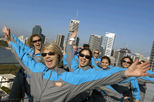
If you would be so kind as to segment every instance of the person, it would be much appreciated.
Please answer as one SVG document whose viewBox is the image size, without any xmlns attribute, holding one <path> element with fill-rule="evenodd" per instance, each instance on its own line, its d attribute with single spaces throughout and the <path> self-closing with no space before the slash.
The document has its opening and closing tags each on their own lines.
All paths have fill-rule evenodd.
<svg viewBox="0 0 154 102">
<path fill-rule="evenodd" d="M 19 102 L 24 99 L 25 95 L 25 92 L 30 102 L 32 101 L 32 99 L 30 93 L 30 88 L 28 83 L 30 82 L 29 79 L 29 75 L 26 75 L 24 72 L 23 68 L 21 68 L 17 73 L 14 81 L 12 87 L 11 91 L 8 98 L 9 100 L 16 101 L 16 102 L 19 101 Z M 42 59 L 40 51 L 42 46 L 42 39 L 40 35 L 38 34 L 34 34 L 29 37 L 28 42 L 28 46 L 26 45 L 22 42 L 12 33 L 11 33 L 9 29 L 8 28 L 8 33 L 12 39 L 12 41 L 13 41 L 19 45 L 20 46 L 25 46 L 24 52 L 25 51 L 26 53 L 30 53 L 31 57 L 33 57 L 37 62 L 41 62 Z M 4 33 L 5 32 L 7 31 L 7 27 L 5 25 L 3 28 Z"/>
<path fill-rule="evenodd" d="M 117 70 L 117 68 L 119 69 L 119 67 L 114 67 L 113 68 L 110 64 L 111 62 L 109 57 L 105 56 L 104 55 L 101 59 L 101 66 L 102 70 Z M 122 82 L 119 83 L 122 84 L 127 83 L 131 81 L 132 84 L 133 82 L 133 88 L 135 89 L 139 89 L 136 84 L 137 84 L 136 81 L 137 81 L 136 78 L 130 78 Z M 108 97 L 107 95 L 107 99 L 111 101 L 120 101 L 111 97 Z M 138 94 L 136 90 L 134 90 L 134 94 L 137 99 L 138 97 L 137 98 Z M 122 101 L 122 97 L 120 94 L 120 93 L 118 93 L 119 95 L 120 96 L 121 96 L 120 98 L 121 102 Z M 111 87 L 113 85 L 107 87 L 110 87 L 108 88 L 115 89 Z M 120 90 L 124 91 L 121 89 L 120 89 Z M 116 90 L 111 90 L 114 91 Z M 116 93 L 115 95 L 117 96 Z"/>
<path fill-rule="evenodd" d="M 91 61 L 92 55 L 92 51 L 91 53 L 90 49 L 82 49 L 81 51 L 80 49 L 79 55 L 79 59 L 81 55 L 82 58 L 85 54 L 83 53 L 89 53 L 89 56 L 86 56 L 85 59 L 80 60 L 83 61 L 83 62 L 80 62 L 77 61 L 73 59 L 71 63 L 73 63 L 71 65 L 71 69 L 69 69 L 77 72 L 78 72 L 82 69 L 85 71 L 92 68 L 90 63 Z M 74 55 L 72 53 L 72 46 L 68 46 L 67 53 L 67 55 L 71 58 L 73 58 L 70 56 Z M 87 63 L 83 66 L 80 66 L 79 63 L 83 63 L 84 61 L 85 62 Z M 114 68 L 114 70 L 123 70 L 120 68 Z M 92 69 L 97 69 L 96 66 Z M 83 100 L 83 97 L 80 96 L 80 100 L 82 98 Z M 84 96 L 87 96 L 85 94 L 84 92 Z M 70 61 L 70 59 L 68 60 L 66 61 Z M 87 60 L 89 61 L 86 61 Z M 113 71 L 113 68 L 112 69 Z"/>
<path fill-rule="evenodd" d="M 145 76 L 149 74 L 144 72 L 149 69 L 149 65 L 148 63 L 144 63 L 139 65 L 137 65 L 138 61 L 134 62 L 129 68 L 124 71 L 99 71 L 99 72 L 93 69 L 87 70 L 88 71 L 72 72 L 66 72 L 66 71 L 60 74 L 59 74 L 55 71 L 62 66 L 62 59 L 63 55 L 61 49 L 56 44 L 52 43 L 44 45 L 41 51 L 41 56 L 42 54 L 44 64 L 42 63 L 36 62 L 32 57 L 31 58 L 27 52 L 26 55 L 23 51 L 25 46 L 20 46 L 16 43 L 10 41 L 9 36 L 11 36 L 6 33 L 5 32 L 5 37 L 7 41 L 13 48 L 15 50 L 16 56 L 28 75 L 30 75 L 30 76 L 32 83 L 30 83 L 30 88 L 32 97 L 33 96 L 33 101 L 47 102 L 53 100 L 51 101 L 60 102 L 66 102 L 71 99 L 78 94 L 88 89 L 93 88 L 100 86 L 106 85 L 107 84 L 111 84 L 119 82 L 123 80 L 127 77 L 138 76 Z M 82 52 L 83 56 L 79 56 L 79 65 L 80 67 L 84 67 L 89 61 L 89 59 L 87 59 L 88 53 L 88 52 L 84 51 L 86 52 Z"/>
<path fill-rule="evenodd" d="M 152 79 L 150 78 L 154 78 L 154 73 L 153 75 L 154 72 L 153 72 L 149 70 L 149 71 L 146 72 L 150 73 L 149 78 L 151 79 L 147 80 L 149 79 L 145 79 L 145 77 L 142 77 L 138 78 L 138 82 L 140 90 L 140 95 L 141 97 L 140 102 L 144 102 L 145 95 L 147 87 L 146 88 L 146 83 L 152 83 L 153 85 L 154 82 L 150 80 Z M 144 63 L 146 61 L 142 60 L 141 61 L 140 60 L 138 64 Z M 147 76 L 147 78 L 148 78 L 148 77 Z"/>
<path fill-rule="evenodd" d="M 132 102 L 133 100 L 133 96 L 135 96 L 135 102 L 139 102 L 139 101 L 143 102 L 144 98 L 144 93 L 146 92 L 142 90 L 145 90 L 143 89 L 144 87 L 142 86 L 141 88 L 140 83 L 145 83 L 141 85 L 143 85 L 146 83 L 153 83 L 154 79 L 153 81 L 153 78 L 150 78 L 151 75 L 152 77 L 154 73 L 148 70 L 147 72 L 151 74 L 147 77 L 138 77 L 137 79 L 133 80 L 127 80 L 124 84 L 112 85 L 117 91 L 121 90 L 123 90 L 119 92 L 123 93 L 124 97 L 124 101 L 128 101 L 128 100 Z M 121 61 L 121 67 L 124 68 L 128 68 L 133 62 L 133 61 L 130 56 L 126 56 L 122 58 Z M 140 62 L 139 63 L 140 65 Z"/>
<path fill-rule="evenodd" d="M 92 65 L 95 66 L 97 65 L 98 67 L 98 65 L 101 61 L 101 59 L 99 57 L 99 50 L 97 49 L 95 49 L 93 53 L 92 61 Z"/>
<path fill-rule="evenodd" d="M 132 58 L 130 56 L 126 56 L 122 58 L 121 61 L 121 67 L 124 68 L 128 68 L 133 62 Z"/>
<path fill-rule="evenodd" d="M 122 101 L 122 95 L 115 90 L 112 86 L 108 85 L 105 85 L 107 86 L 102 89 L 104 90 L 101 90 L 101 92 L 104 97 L 106 102 L 117 102 Z M 111 62 L 110 58 L 107 56 L 103 56 L 101 59 L 99 67 L 101 68 L 99 69 L 106 70 L 111 70 L 111 67 L 113 66 L 110 66 Z M 117 69 L 118 68 L 114 69 L 117 70 Z"/>
<path fill-rule="evenodd" d="M 83 49 L 89 49 L 89 44 L 83 44 Z"/>
<path fill-rule="evenodd" d="M 133 102 L 133 98 L 132 91 L 135 91 L 133 93 L 135 97 L 136 100 L 134 101 L 138 102 L 136 101 L 140 100 L 139 89 L 138 83 L 136 78 L 135 80 L 131 80 L 126 82 L 122 84 L 110 85 L 119 92 L 123 94 L 124 98 L 124 102 L 126 101 L 127 102 L 128 101 Z M 122 58 L 121 61 L 121 68 L 128 68 L 133 62 L 133 61 L 130 56 L 126 56 Z"/>
</svg>

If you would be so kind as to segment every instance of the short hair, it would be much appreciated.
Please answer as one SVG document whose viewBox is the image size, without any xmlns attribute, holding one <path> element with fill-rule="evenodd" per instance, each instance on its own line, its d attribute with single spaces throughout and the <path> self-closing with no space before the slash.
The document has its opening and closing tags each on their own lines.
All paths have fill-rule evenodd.
<svg viewBox="0 0 154 102">
<path fill-rule="evenodd" d="M 54 51 L 57 55 L 58 53 L 58 60 L 59 58 L 58 63 L 58 67 L 62 67 L 64 65 L 62 64 L 63 54 L 61 49 L 56 43 L 52 42 L 50 43 L 48 43 L 43 46 L 41 50 L 41 54 L 44 50 L 49 50 Z"/>
<path fill-rule="evenodd" d="M 104 56 L 101 58 L 101 62 L 103 59 L 107 59 L 109 63 L 110 66 L 111 62 L 111 61 L 109 57 L 108 56 Z"/>
<path fill-rule="evenodd" d="M 94 49 L 93 52 L 97 51 L 100 52 L 99 49 Z"/>
<path fill-rule="evenodd" d="M 89 48 L 89 44 L 83 44 L 83 48 Z"/>
<path fill-rule="evenodd" d="M 127 58 L 130 60 L 130 61 L 132 65 L 133 61 L 131 57 L 130 56 L 126 56 L 122 58 L 121 61 L 121 65 L 122 67 L 122 63 L 126 57 Z"/>
<path fill-rule="evenodd" d="M 40 34 L 33 34 L 29 37 L 28 41 L 27 45 L 28 43 L 28 46 L 33 47 L 33 45 L 32 41 L 33 37 L 37 37 L 36 36 L 40 38 L 42 42 L 42 38 Z"/>
</svg>

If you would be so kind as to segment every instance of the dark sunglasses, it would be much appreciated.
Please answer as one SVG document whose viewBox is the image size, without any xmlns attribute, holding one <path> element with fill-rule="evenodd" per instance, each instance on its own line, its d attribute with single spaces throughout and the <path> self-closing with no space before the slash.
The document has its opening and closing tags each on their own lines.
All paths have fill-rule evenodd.
<svg viewBox="0 0 154 102">
<path fill-rule="evenodd" d="M 91 57 L 92 56 L 81 54 L 78 55 L 81 57 L 85 57 L 86 59 L 90 59 Z"/>
<path fill-rule="evenodd" d="M 36 40 L 32 41 L 33 43 L 40 42 L 41 42 L 41 39 Z"/>
<path fill-rule="evenodd" d="M 124 60 L 121 62 L 125 63 L 132 64 L 132 63 Z"/>
<path fill-rule="evenodd" d="M 57 54 L 54 52 L 49 52 L 47 53 L 41 53 L 42 58 L 43 57 L 47 56 L 47 54 L 51 56 Z"/>
<path fill-rule="evenodd" d="M 96 54 L 100 54 L 98 52 L 94 52 Z"/>
</svg>

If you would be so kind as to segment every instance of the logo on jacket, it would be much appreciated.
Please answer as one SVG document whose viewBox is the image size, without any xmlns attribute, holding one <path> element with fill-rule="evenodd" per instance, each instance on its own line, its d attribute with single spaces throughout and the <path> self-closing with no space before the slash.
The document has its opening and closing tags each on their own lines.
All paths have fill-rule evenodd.
<svg viewBox="0 0 154 102">
<path fill-rule="evenodd" d="M 55 82 L 55 86 L 61 87 L 62 86 L 62 82 Z"/>
</svg>

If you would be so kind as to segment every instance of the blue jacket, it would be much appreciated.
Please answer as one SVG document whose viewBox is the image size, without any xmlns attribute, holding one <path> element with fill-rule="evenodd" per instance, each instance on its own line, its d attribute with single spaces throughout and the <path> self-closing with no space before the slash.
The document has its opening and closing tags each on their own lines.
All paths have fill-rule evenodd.
<svg viewBox="0 0 154 102">
<path fill-rule="evenodd" d="M 97 66 L 96 60 L 97 61 L 98 61 L 99 64 L 101 61 L 101 59 L 100 58 L 96 58 L 92 57 L 91 62 L 92 62 L 92 66 L 95 66 L 93 67 Z"/>
<path fill-rule="evenodd" d="M 32 96 L 34 97 L 34 101 L 52 101 L 62 102 L 64 101 L 66 102 L 76 95 L 88 89 L 104 85 L 109 84 L 117 83 L 125 79 L 127 77 L 124 77 L 124 71 L 120 70 L 104 71 L 98 71 L 94 69 L 84 70 L 80 69 L 80 70 L 78 73 L 77 71 L 73 72 L 63 72 L 62 74 L 58 74 L 55 70 L 49 70 L 44 64 L 37 62 L 31 57 L 30 58 L 29 54 L 24 52 L 25 48 L 16 44 L 12 42 L 10 42 L 10 43 L 16 52 L 16 56 L 20 57 L 18 59 L 23 67 L 27 72 L 29 74 L 32 81 L 32 83 L 30 83 Z M 60 82 L 61 87 L 57 86 L 55 86 L 57 82 Z"/>
</svg>

